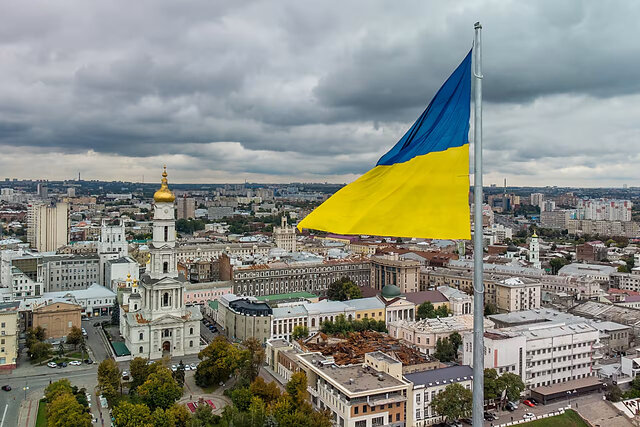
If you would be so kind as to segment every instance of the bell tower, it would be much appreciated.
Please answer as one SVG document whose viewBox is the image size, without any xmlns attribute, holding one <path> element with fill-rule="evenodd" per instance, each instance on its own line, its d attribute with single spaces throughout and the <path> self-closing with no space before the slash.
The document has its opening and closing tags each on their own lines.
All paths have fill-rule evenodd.
<svg viewBox="0 0 640 427">
<path fill-rule="evenodd" d="M 166 277 L 178 278 L 177 263 L 177 258 L 175 252 L 176 237 L 175 218 L 175 211 L 174 206 L 175 196 L 168 186 L 167 174 L 165 165 L 162 175 L 161 188 L 154 193 L 154 199 L 153 238 L 150 249 L 150 263 L 148 269 L 149 276 L 153 279 L 160 279 Z"/>
</svg>

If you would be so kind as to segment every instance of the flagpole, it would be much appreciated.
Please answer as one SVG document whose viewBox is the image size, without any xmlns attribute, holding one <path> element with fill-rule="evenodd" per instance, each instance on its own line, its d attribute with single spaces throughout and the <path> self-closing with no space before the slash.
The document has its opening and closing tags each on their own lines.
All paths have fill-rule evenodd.
<svg viewBox="0 0 640 427">
<path fill-rule="evenodd" d="M 483 340 L 484 302 L 483 264 L 483 233 L 482 212 L 483 208 L 482 159 L 482 73 L 481 50 L 481 24 L 477 21 L 474 26 L 475 32 L 473 71 L 475 85 L 474 100 L 474 218 L 474 273 L 473 277 L 474 297 L 473 359 L 473 396 L 472 423 L 473 427 L 482 427 L 484 423 L 484 344 Z"/>
</svg>

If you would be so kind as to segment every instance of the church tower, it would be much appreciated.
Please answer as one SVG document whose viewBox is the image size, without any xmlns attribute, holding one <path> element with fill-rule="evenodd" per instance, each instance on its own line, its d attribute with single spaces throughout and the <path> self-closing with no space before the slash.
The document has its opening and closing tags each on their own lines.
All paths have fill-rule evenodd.
<svg viewBox="0 0 640 427">
<path fill-rule="evenodd" d="M 175 251 L 176 239 L 175 216 L 175 211 L 174 206 L 175 196 L 168 186 L 167 174 L 165 165 L 162 175 L 161 188 L 154 193 L 154 200 L 153 239 L 150 248 L 150 262 L 148 268 L 148 274 L 153 279 L 158 279 L 166 277 L 178 278 L 177 263 L 177 257 Z"/>
<path fill-rule="evenodd" d="M 541 264 L 539 256 L 539 239 L 537 235 L 534 230 L 534 232 L 530 240 L 529 249 L 529 260 L 534 268 L 541 269 Z"/>
</svg>

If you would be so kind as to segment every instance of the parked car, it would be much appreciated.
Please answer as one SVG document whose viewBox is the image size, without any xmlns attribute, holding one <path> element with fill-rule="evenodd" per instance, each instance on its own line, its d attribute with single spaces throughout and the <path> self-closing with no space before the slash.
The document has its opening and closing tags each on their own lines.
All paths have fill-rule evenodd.
<svg viewBox="0 0 640 427">
<path fill-rule="evenodd" d="M 63 362 L 59 364 L 58 365 L 58 366 L 64 368 L 68 366 L 67 362 Z"/>
<path fill-rule="evenodd" d="M 505 405 L 505 409 L 506 409 L 511 412 L 517 409 L 518 408 L 511 403 L 513 402 L 509 402 Z"/>
<path fill-rule="evenodd" d="M 452 421 L 448 421 L 446 425 L 448 427 L 462 427 L 462 423 L 460 421 L 456 420 Z"/>
<path fill-rule="evenodd" d="M 1 390 L 8 391 L 6 392 L 11 391 L 12 387 L 11 389 L 11 386 L 7 385 L 3 385 L 1 388 L 3 389 Z"/>
<path fill-rule="evenodd" d="M 536 406 L 540 404 L 541 403 L 534 398 L 529 398 L 528 400 L 535 405 L 536 405 Z"/>
<path fill-rule="evenodd" d="M 86 337 L 88 336 L 86 329 L 83 327 L 81 329 L 82 331 L 82 335 Z"/>
<path fill-rule="evenodd" d="M 171 368 L 172 371 L 175 372 L 177 371 L 177 367 L 176 365 L 172 365 Z"/>
<path fill-rule="evenodd" d="M 122 379 L 126 381 L 130 380 L 129 379 L 129 375 L 127 371 L 123 371 L 122 374 Z"/>
<path fill-rule="evenodd" d="M 86 364 L 93 364 L 93 360 L 89 358 L 87 359 L 85 359 L 84 362 Z"/>
<path fill-rule="evenodd" d="M 83 363 L 81 361 L 75 360 L 68 363 L 70 364 L 68 365 L 79 366 Z"/>
<path fill-rule="evenodd" d="M 197 369 L 197 365 L 194 363 L 192 363 L 190 364 L 191 370 L 195 370 L 194 371 Z"/>
<path fill-rule="evenodd" d="M 484 412 L 484 419 L 487 421 L 494 421 L 495 419 L 495 415 L 490 412 Z"/>
<path fill-rule="evenodd" d="M 189 371 L 191 370 L 191 366 L 189 364 L 185 364 L 187 365 L 184 365 L 184 369 L 185 371 Z"/>
<path fill-rule="evenodd" d="M 510 405 L 515 409 L 517 409 L 519 406 L 519 402 L 515 401 L 510 401 L 509 400 L 508 405 Z"/>
<path fill-rule="evenodd" d="M 51 362 L 47 363 L 47 366 L 51 368 L 56 368 L 57 366 L 58 365 L 54 362 Z"/>
<path fill-rule="evenodd" d="M 523 415 L 523 419 L 527 420 L 535 418 L 535 415 L 532 413 L 526 413 L 524 414 Z"/>
<path fill-rule="evenodd" d="M 209 325 L 208 328 L 208 329 L 212 331 L 217 328 L 213 325 Z"/>
<path fill-rule="evenodd" d="M 527 406 L 531 407 L 535 407 L 535 404 L 533 403 L 529 400 L 524 400 L 522 403 Z"/>
</svg>

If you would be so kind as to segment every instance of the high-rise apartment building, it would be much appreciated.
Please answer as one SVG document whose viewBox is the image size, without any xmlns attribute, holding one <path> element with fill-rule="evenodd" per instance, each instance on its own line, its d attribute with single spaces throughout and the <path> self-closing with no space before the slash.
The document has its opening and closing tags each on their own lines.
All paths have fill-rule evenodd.
<svg viewBox="0 0 640 427">
<path fill-rule="evenodd" d="M 540 207 L 542 208 L 542 204 L 544 200 L 544 194 L 540 193 L 533 193 L 530 195 L 530 199 L 531 205 L 535 206 Z"/>
<path fill-rule="evenodd" d="M 577 207 L 577 219 L 615 221 L 631 221 L 632 202 L 628 200 L 598 199 L 591 199 L 589 200 L 578 200 Z"/>
<path fill-rule="evenodd" d="M 41 252 L 55 251 L 60 247 L 68 244 L 68 203 L 62 203 L 52 204 L 35 202 L 28 205 L 27 218 L 27 238 L 31 247 Z"/>
<path fill-rule="evenodd" d="M 177 211 L 177 219 L 191 219 L 195 218 L 195 214 L 196 202 L 194 198 L 183 196 L 185 197 L 180 197 L 176 199 Z"/>
</svg>

